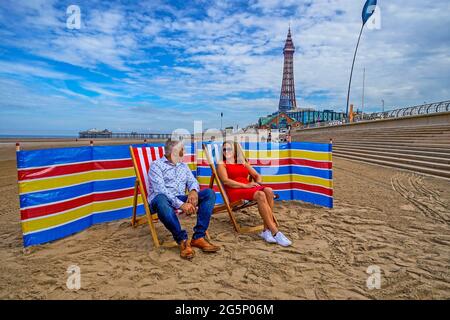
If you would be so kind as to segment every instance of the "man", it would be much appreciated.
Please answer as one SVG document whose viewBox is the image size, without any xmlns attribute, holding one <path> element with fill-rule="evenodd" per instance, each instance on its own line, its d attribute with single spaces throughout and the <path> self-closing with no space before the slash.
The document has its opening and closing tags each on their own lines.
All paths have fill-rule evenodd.
<svg viewBox="0 0 450 320">
<path fill-rule="evenodd" d="M 192 247 L 198 248 L 205 252 L 216 252 L 220 250 L 220 247 L 216 246 L 205 240 L 205 232 L 207 231 L 215 203 L 215 195 L 214 191 L 210 189 L 205 189 L 199 192 L 199 185 L 188 166 L 182 162 L 184 154 L 184 144 L 180 141 L 172 141 L 170 138 L 165 144 L 165 156 L 155 161 L 151 164 L 148 176 L 149 180 L 149 202 L 152 211 L 157 213 L 160 220 L 168 230 L 172 233 L 173 237 L 180 247 L 180 254 L 182 258 L 189 259 L 193 258 L 195 252 Z M 182 229 L 175 211 L 177 209 L 182 210 L 185 214 L 189 215 L 197 213 L 197 221 L 191 243 L 187 242 L 188 236 L 186 231 Z M 185 195 L 186 187 L 190 193 Z"/>
</svg>

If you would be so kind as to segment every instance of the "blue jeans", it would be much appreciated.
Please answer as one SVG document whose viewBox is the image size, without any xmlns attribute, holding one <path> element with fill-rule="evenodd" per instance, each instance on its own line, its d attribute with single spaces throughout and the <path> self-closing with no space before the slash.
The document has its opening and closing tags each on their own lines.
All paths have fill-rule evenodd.
<svg viewBox="0 0 450 320">
<path fill-rule="evenodd" d="M 152 212 L 156 212 L 159 219 L 163 224 L 172 234 L 175 241 L 179 244 L 184 240 L 188 239 L 187 231 L 182 229 L 179 221 L 174 209 L 170 204 L 168 198 L 162 194 L 158 194 L 151 202 L 150 207 Z M 192 239 L 196 239 L 204 237 L 209 224 L 215 203 L 215 192 L 211 189 L 203 189 L 198 194 L 198 202 L 197 223 L 194 229 L 194 233 Z M 181 196 L 176 197 L 185 203 L 188 200 L 186 195 Z"/>
</svg>

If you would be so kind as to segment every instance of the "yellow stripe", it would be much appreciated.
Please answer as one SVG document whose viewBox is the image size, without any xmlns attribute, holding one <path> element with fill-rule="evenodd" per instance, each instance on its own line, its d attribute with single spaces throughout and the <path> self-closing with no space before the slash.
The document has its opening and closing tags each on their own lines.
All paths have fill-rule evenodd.
<svg viewBox="0 0 450 320">
<path fill-rule="evenodd" d="M 48 228 L 55 227 L 61 224 L 67 223 L 71 221 L 85 217 L 94 212 L 105 211 L 110 211 L 126 207 L 132 206 L 133 200 L 133 196 L 125 198 L 116 200 L 112 200 L 92 203 L 92 205 L 88 205 L 80 208 L 76 208 L 68 211 L 64 213 L 32 220 L 22 222 L 22 227 L 23 233 L 26 233 Z M 142 200 L 140 196 L 138 199 L 138 204 L 142 204 Z"/>
<path fill-rule="evenodd" d="M 317 185 L 329 188 L 332 188 L 332 180 L 325 179 L 317 177 L 308 176 L 293 174 L 294 175 L 287 175 L 267 176 L 263 176 L 263 182 L 270 183 L 280 183 L 295 182 L 309 184 Z M 210 180 L 210 176 L 199 176 L 198 178 L 199 184 L 204 185 L 208 185 Z M 292 181 L 290 178 L 292 176 Z"/>
<path fill-rule="evenodd" d="M 278 183 L 293 182 L 309 184 L 323 186 L 323 187 L 332 188 L 332 180 L 316 177 L 293 174 L 292 175 L 292 180 L 289 179 L 290 175 L 268 176 L 264 176 L 263 178 L 263 182 L 272 183 Z"/>
<path fill-rule="evenodd" d="M 124 168 L 126 169 L 112 170 L 104 170 L 85 172 L 79 174 L 59 176 L 45 179 L 24 181 L 19 183 L 19 194 L 25 193 L 32 192 L 49 189 L 60 188 L 78 184 L 85 183 L 92 181 L 100 180 L 113 179 L 124 178 L 128 177 L 135 176 L 134 168 Z"/>
</svg>

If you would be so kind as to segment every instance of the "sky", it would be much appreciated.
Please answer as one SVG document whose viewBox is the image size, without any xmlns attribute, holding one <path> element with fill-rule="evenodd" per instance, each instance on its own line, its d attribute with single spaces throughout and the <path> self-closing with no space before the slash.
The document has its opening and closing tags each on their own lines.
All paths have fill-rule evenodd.
<svg viewBox="0 0 450 320">
<path fill-rule="evenodd" d="M 297 106 L 344 111 L 351 63 L 361 24 L 361 11 L 365 0 L 251 0 L 107 1 L 0 0 L 0 134 L 37 134 L 72 135 L 90 128 L 109 129 L 115 132 L 168 132 L 180 127 L 193 132 L 193 121 L 203 121 L 203 128 L 220 128 L 220 113 L 223 112 L 223 126 L 244 127 L 277 110 L 282 78 L 283 59 L 282 50 L 290 24 L 295 47 L 294 66 Z M 357 108 L 361 108 L 363 67 L 366 71 L 364 112 L 381 111 L 381 99 L 385 101 L 385 110 L 450 99 L 450 1 L 446 0 L 379 0 L 379 28 L 364 29 L 354 71 L 351 100 Z M 69 29 L 67 9 L 71 4 L 80 7 L 80 29 Z"/>
</svg>

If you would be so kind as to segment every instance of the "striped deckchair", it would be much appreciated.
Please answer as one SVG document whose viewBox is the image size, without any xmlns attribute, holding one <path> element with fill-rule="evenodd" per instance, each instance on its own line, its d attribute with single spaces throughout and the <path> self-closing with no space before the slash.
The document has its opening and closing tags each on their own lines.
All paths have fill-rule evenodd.
<svg viewBox="0 0 450 320">
<path fill-rule="evenodd" d="M 223 209 L 227 211 L 231 222 L 236 232 L 241 233 L 252 233 L 262 231 L 265 225 L 250 226 L 242 227 L 237 221 L 234 213 L 241 210 L 258 204 L 256 201 L 249 201 L 241 200 L 233 202 L 229 200 L 222 183 L 218 175 L 216 168 L 216 164 L 220 161 L 222 153 L 222 143 L 203 143 L 202 145 L 204 154 L 211 170 L 211 175 L 209 184 L 209 188 L 213 188 L 215 182 L 224 202 Z M 235 143 L 236 152 L 239 152 L 246 163 L 248 162 L 239 143 Z M 278 222 L 274 215 L 274 221 L 278 226 Z M 249 176 L 249 181 L 251 181 L 253 177 Z M 278 199 L 278 195 L 275 195 L 274 199 Z"/>
<path fill-rule="evenodd" d="M 133 201 L 133 212 L 131 221 L 131 225 L 134 227 L 147 223 L 149 224 L 150 231 L 155 247 L 163 246 L 166 247 L 172 247 L 177 246 L 175 241 L 161 243 L 158 238 L 157 232 L 155 226 L 158 221 L 157 213 L 152 213 L 148 201 L 148 192 L 149 188 L 148 173 L 151 163 L 152 162 L 164 156 L 164 147 L 136 147 L 130 146 L 130 151 L 136 176 Z M 145 211 L 145 217 L 137 217 L 136 214 L 139 194 L 141 197 Z M 184 213 L 180 210 L 175 210 L 176 214 L 181 215 Z M 206 238 L 210 240 L 209 232 L 206 230 Z M 220 210 L 220 207 L 214 209 L 214 212 Z"/>
</svg>

